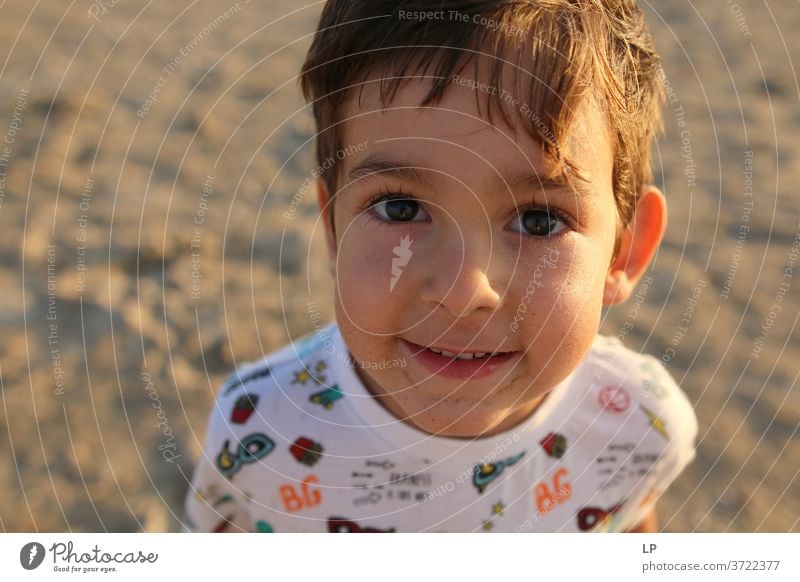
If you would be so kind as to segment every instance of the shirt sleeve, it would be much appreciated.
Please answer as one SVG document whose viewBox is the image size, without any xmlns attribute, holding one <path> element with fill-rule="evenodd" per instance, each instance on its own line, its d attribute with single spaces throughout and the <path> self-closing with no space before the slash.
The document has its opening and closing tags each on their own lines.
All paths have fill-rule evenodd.
<svg viewBox="0 0 800 582">
<path fill-rule="evenodd" d="M 696 415 L 686 396 L 663 368 L 663 373 L 660 377 L 660 386 L 665 389 L 666 396 L 662 402 L 653 400 L 649 403 L 656 412 L 657 419 L 652 422 L 664 423 L 658 427 L 669 436 L 669 442 L 664 452 L 653 466 L 634 487 L 615 516 L 613 531 L 627 531 L 641 522 L 654 506 L 658 499 L 694 459 L 698 426 Z M 648 358 L 660 366 L 655 359 Z"/>
<path fill-rule="evenodd" d="M 222 474 L 217 466 L 217 460 L 226 445 L 234 439 L 217 399 L 210 415 L 203 450 L 195 468 L 191 484 L 184 503 L 187 526 L 182 531 L 197 532 L 233 532 L 252 531 L 246 502 L 242 493 Z"/>
</svg>

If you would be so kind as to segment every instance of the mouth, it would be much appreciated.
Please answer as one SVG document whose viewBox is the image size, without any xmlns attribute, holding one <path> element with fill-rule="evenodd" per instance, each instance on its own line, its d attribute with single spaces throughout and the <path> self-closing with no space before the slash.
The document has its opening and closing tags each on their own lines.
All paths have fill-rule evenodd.
<svg viewBox="0 0 800 582">
<path fill-rule="evenodd" d="M 457 352 L 453 352 L 442 349 L 437 349 L 430 346 L 425 348 L 438 355 L 453 359 L 468 361 L 482 359 L 487 359 L 512 352 L 502 352 L 504 351 L 489 352 L 460 350 Z"/>
<path fill-rule="evenodd" d="M 516 359 L 522 352 L 514 351 L 488 351 L 484 349 L 468 348 L 452 348 L 448 349 L 438 346 L 425 346 L 401 339 L 413 360 L 434 374 L 445 378 L 462 380 L 482 378 L 494 373 L 500 368 Z"/>
</svg>

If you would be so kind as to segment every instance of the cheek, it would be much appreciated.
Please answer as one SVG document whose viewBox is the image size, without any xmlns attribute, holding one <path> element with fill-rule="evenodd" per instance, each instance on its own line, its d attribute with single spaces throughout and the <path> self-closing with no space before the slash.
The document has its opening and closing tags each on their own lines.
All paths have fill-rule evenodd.
<svg viewBox="0 0 800 582">
<path fill-rule="evenodd" d="M 536 352 L 546 361 L 552 356 L 557 358 L 566 345 L 581 345 L 591 341 L 597 330 L 601 313 L 604 276 L 594 258 L 596 254 L 578 244 L 554 248 L 538 254 L 536 260 L 527 266 L 524 275 L 516 277 L 514 303 L 509 306 L 511 319 L 518 323 L 511 329 L 522 335 L 522 343 L 527 346 L 534 346 Z"/>
<path fill-rule="evenodd" d="M 365 331 L 375 333 L 385 333 L 385 322 L 391 318 L 391 305 L 396 301 L 400 286 L 390 291 L 393 249 L 398 244 L 382 236 L 369 236 L 369 232 L 354 227 L 343 233 L 338 246 L 336 264 L 336 286 L 337 308 L 342 316 Z"/>
</svg>

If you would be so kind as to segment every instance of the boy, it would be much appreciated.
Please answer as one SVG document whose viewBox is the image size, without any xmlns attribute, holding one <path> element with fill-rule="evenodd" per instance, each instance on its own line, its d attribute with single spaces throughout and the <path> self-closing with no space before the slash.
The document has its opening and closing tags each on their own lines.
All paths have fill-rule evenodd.
<svg viewBox="0 0 800 582">
<path fill-rule="evenodd" d="M 432 2 L 371 0 L 328 0 L 300 78 L 318 125 L 318 195 L 336 289 L 336 322 L 261 360 L 241 367 L 220 389 L 186 506 L 191 527 L 203 531 L 319 532 L 504 531 L 655 531 L 654 502 L 693 457 L 697 423 L 687 399 L 655 358 L 630 351 L 617 340 L 597 335 L 602 305 L 618 304 L 630 296 L 658 247 L 666 225 L 665 199 L 649 182 L 649 145 L 659 123 L 658 62 L 640 14 L 632 2 L 593 0 Z"/>
</svg>

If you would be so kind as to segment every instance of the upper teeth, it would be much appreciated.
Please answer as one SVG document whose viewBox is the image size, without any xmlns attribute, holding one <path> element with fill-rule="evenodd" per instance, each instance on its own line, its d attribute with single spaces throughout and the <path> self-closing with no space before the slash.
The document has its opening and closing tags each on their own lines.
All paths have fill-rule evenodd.
<svg viewBox="0 0 800 582">
<path fill-rule="evenodd" d="M 478 358 L 482 358 L 488 356 L 494 355 L 494 353 L 483 352 L 469 353 L 465 353 L 458 355 L 455 353 L 444 350 L 437 350 L 433 348 L 429 348 L 432 352 L 448 357 L 464 360 L 470 360 Z"/>
</svg>

